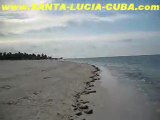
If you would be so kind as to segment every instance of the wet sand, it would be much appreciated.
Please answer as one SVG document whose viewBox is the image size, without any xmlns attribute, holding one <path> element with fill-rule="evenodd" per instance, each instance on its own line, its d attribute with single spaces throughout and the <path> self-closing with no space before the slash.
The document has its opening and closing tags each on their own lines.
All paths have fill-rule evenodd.
<svg viewBox="0 0 160 120">
<path fill-rule="evenodd" d="M 101 67 L 100 69 L 102 70 L 101 77 L 101 81 L 99 81 L 96 83 L 98 87 L 96 88 L 97 93 L 91 100 L 94 104 L 95 102 L 95 113 L 91 116 L 90 116 L 88 120 L 159 120 L 160 118 L 160 104 L 148 101 L 147 97 L 134 86 L 134 84 L 130 83 L 126 80 L 119 81 L 121 80 L 115 75 L 112 74 L 112 73 L 109 69 Z"/>
</svg>

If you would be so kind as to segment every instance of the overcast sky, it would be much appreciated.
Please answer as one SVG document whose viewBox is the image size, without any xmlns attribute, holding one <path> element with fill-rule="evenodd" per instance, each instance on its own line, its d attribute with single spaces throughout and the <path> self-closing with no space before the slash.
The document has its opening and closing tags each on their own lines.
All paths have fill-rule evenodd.
<svg viewBox="0 0 160 120">
<path fill-rule="evenodd" d="M 33 53 L 45 53 L 57 57 L 63 56 L 64 57 L 99 57 L 112 56 L 131 55 L 154 54 L 160 54 L 160 12 L 156 11 L 116 12 L 112 11 L 108 12 L 107 11 L 95 12 L 73 12 L 69 11 L 57 12 L 53 11 L 47 12 L 37 12 L 33 11 L 27 12 L 4 12 L 0 11 L 0 51 L 10 51 L 15 52 L 19 51 Z M 63 0 L 4 0 L 0 0 L 0 4 L 9 3 L 27 3 L 25 4 L 44 2 L 63 2 Z M 128 2 L 128 0 L 69 0 L 64 0 L 67 3 L 76 3 L 76 1 L 83 2 L 90 2 L 107 3 L 107 1 L 110 3 L 123 2 Z M 131 0 L 132 4 L 135 1 L 136 4 L 160 4 L 160 0 Z"/>
</svg>

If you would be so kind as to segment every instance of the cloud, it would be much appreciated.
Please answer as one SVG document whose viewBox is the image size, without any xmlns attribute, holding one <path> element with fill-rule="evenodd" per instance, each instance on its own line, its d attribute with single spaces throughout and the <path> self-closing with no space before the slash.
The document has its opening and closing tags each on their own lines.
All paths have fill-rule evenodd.
<svg viewBox="0 0 160 120">
<path fill-rule="evenodd" d="M 96 35 L 86 35 L 88 36 L 81 35 L 77 36 L 79 35 L 64 36 L 58 37 L 56 39 L 60 41 L 99 41 L 114 42 L 133 42 L 135 40 L 147 40 L 160 39 L 160 31 L 158 32 L 148 32 L 138 31 L 136 32 L 130 32 L 116 33 L 102 34 L 98 35 L 100 34 Z"/>
<path fill-rule="evenodd" d="M 19 51 L 31 53 L 42 53 L 42 52 L 46 54 L 51 55 L 58 57 L 62 56 L 65 57 L 87 57 L 108 56 L 130 55 L 151 54 L 156 54 L 160 53 L 160 50 L 156 48 L 158 48 L 160 44 L 159 40 L 160 38 L 160 32 L 131 32 L 127 33 L 109 34 L 99 35 L 83 36 L 83 37 L 75 35 L 76 36 L 69 37 L 71 36 L 56 37 L 51 39 L 43 37 L 41 38 L 20 38 L 13 40 L 6 40 L 0 41 L 0 48 L 4 50 L 3 51 L 7 50 L 8 51 Z"/>
<path fill-rule="evenodd" d="M 14 14 L 8 13 L 0 13 L 0 23 L 2 27 L 1 28 L 0 33 L 7 34 L 7 33 L 20 34 L 30 31 L 37 30 L 41 30 L 49 28 L 60 27 L 66 27 L 70 25 L 70 23 L 82 24 L 85 22 L 97 22 L 95 23 L 104 22 L 115 22 L 120 20 L 129 19 L 131 18 L 131 16 L 123 14 L 115 14 L 107 16 L 102 16 L 86 13 L 70 14 L 58 15 L 54 15 L 42 14 L 35 12 L 21 12 L 17 13 L 12 13 Z M 16 27 L 16 31 L 15 29 Z"/>
<path fill-rule="evenodd" d="M 86 36 L 82 34 L 76 35 L 71 34 L 71 35 L 56 36 L 56 35 L 53 37 L 50 36 L 46 37 L 48 36 L 39 35 L 38 37 L 34 37 L 33 39 L 32 35 L 30 38 L 29 36 L 25 37 L 17 37 L 10 39 L 11 38 L 4 40 L 0 40 L 0 44 L 27 44 L 36 45 L 48 43 L 63 42 L 70 42 L 68 41 L 77 42 L 81 41 L 92 42 L 102 42 L 119 43 L 117 42 L 123 43 L 121 42 L 125 43 L 134 42 L 138 40 L 138 41 L 145 40 L 151 40 L 149 41 L 155 40 L 159 40 L 160 38 L 160 31 L 158 32 L 144 32 L 141 31 L 137 32 L 132 32 L 118 33 L 114 33 L 98 35 L 86 35 Z"/>
</svg>

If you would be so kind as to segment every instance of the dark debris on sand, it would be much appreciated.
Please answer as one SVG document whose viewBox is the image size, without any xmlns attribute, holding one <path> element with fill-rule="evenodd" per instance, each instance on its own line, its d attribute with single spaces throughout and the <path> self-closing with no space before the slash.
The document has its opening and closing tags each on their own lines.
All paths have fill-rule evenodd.
<svg viewBox="0 0 160 120">
<path fill-rule="evenodd" d="M 100 76 L 99 73 L 100 69 L 94 65 L 91 66 L 94 67 L 94 71 L 90 72 L 93 74 L 90 78 L 92 79 L 84 83 L 85 85 L 84 89 L 80 92 L 78 92 L 74 95 L 74 99 L 75 101 L 73 105 L 72 106 L 75 113 L 75 116 L 78 117 L 83 116 L 81 115 L 86 114 L 90 115 L 88 114 L 93 114 L 93 109 L 90 108 L 89 103 L 91 102 L 87 101 L 86 101 L 82 99 L 81 100 L 81 95 L 88 95 L 93 93 L 97 93 L 96 92 L 95 90 L 92 90 L 95 85 L 94 84 L 95 81 L 100 80 Z M 73 116 L 68 120 L 75 120 L 72 118 Z M 86 120 L 84 117 L 82 120 Z"/>
</svg>

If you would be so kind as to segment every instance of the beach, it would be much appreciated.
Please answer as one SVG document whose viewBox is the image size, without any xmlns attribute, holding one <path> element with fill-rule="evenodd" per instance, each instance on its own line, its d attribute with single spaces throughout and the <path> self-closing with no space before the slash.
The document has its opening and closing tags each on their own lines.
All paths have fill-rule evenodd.
<svg viewBox="0 0 160 120">
<path fill-rule="evenodd" d="M 88 64 L 83 64 L 71 62 L 63 61 L 49 60 L 23 60 L 19 61 L 0 61 L 0 116 L 0 120 L 61 120 L 86 119 L 86 117 L 92 115 L 94 111 L 93 108 L 93 104 L 89 101 L 87 97 L 91 95 L 96 93 L 94 83 L 94 81 L 99 80 L 98 75 L 98 71 L 96 67 Z"/>
<path fill-rule="evenodd" d="M 158 73 L 159 67 L 153 65 L 149 65 L 146 57 L 138 57 L 143 64 L 146 62 L 149 66 L 146 65 L 144 70 L 140 62 L 136 65 L 144 71 L 135 70 L 135 64 L 127 63 L 126 61 L 131 61 L 130 57 L 125 60 L 124 58 L 112 58 L 110 62 L 108 58 L 86 59 L 66 60 L 32 60 L 0 61 L 0 120 L 159 120 L 160 116 L 160 107 L 158 89 L 159 91 L 158 81 L 159 76 Z M 152 74 L 149 70 L 154 71 L 154 75 L 149 78 L 148 73 Z M 150 59 L 157 61 L 157 57 L 151 56 Z M 157 81 L 156 85 L 152 83 Z M 119 60 L 122 59 L 123 62 Z"/>
</svg>

